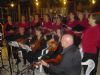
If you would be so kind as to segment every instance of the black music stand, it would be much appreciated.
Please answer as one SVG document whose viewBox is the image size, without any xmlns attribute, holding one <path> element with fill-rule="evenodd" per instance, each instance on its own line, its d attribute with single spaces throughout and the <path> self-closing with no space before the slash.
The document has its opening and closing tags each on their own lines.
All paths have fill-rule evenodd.
<svg viewBox="0 0 100 75">
<path fill-rule="evenodd" d="M 36 68 L 32 68 L 32 64 L 29 65 L 25 68 L 21 70 L 18 69 L 16 73 L 16 75 L 21 75 L 19 74 L 23 75 L 25 73 L 23 72 L 27 70 L 29 72 L 30 69 L 33 70 L 33 75 L 34 75 L 34 69 Z M 19 49 L 20 50 L 25 51 L 23 50 L 27 51 L 26 50 L 21 48 L 20 46 Z M 18 68 L 20 67 L 18 66 L 17 66 Z"/>
<path fill-rule="evenodd" d="M 9 42 L 6 41 L 6 46 L 9 46 L 10 47 L 11 55 L 12 56 L 8 56 L 9 66 L 11 75 L 13 75 L 13 72 L 16 73 L 19 71 L 19 68 L 17 64 L 17 72 L 13 71 L 12 67 L 13 68 L 12 64 L 13 65 L 14 64 L 13 59 L 13 57 L 12 46 L 9 45 Z"/>
<path fill-rule="evenodd" d="M 19 63 L 15 65 L 17 65 L 17 71 L 12 71 L 17 74 L 16 75 L 22 74 L 21 75 L 25 73 L 21 73 L 29 68 L 27 67 L 25 69 L 21 70 L 21 71 L 19 70 Z M 11 48 L 11 55 L 12 55 L 12 47 L 17 47 L 19 52 L 21 48 L 20 47 L 19 44 L 17 43 L 17 46 L 16 45 L 15 43 L 9 42 L 9 44 Z M 13 56 L 10 56 L 13 57 Z M 12 61 L 12 62 L 14 62 Z M 11 43 L 12 43 L 12 44 Z M 13 44 L 13 45 L 12 44 Z M 15 44 L 15 45 L 14 44 Z M 12 58 L 11 59 L 12 59 Z"/>
<path fill-rule="evenodd" d="M 17 65 L 17 72 L 16 72 L 12 70 L 12 66 L 10 65 L 13 65 L 13 57 L 12 46 L 10 46 L 11 50 L 11 62 L 9 57 L 9 63 L 11 71 L 11 75 L 13 71 L 15 73 L 17 74 L 15 75 L 18 75 L 20 71 L 19 68 L 19 63 L 15 65 Z"/>
<path fill-rule="evenodd" d="M 29 65 L 25 68 L 21 70 L 19 70 L 19 65 L 17 63 L 17 70 L 16 75 L 21 75 L 19 74 L 23 75 L 25 70 L 29 70 L 28 71 L 31 69 L 31 65 Z M 20 48 L 19 46 L 19 50 L 23 50 Z"/>
</svg>

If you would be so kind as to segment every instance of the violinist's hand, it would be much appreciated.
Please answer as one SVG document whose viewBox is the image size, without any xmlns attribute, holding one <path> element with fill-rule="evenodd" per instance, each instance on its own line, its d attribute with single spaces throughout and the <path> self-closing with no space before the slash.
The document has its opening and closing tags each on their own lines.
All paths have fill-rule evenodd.
<svg viewBox="0 0 100 75">
<path fill-rule="evenodd" d="M 40 61 L 38 62 L 34 63 L 37 65 L 41 65 L 41 62 Z"/>
<path fill-rule="evenodd" d="M 41 64 L 46 67 L 49 67 L 49 64 L 42 60 L 41 59 Z"/>
<path fill-rule="evenodd" d="M 36 62 L 32 64 L 33 67 L 38 68 L 40 67 L 38 66 L 42 64 L 40 62 Z"/>
<path fill-rule="evenodd" d="M 31 44 L 30 47 L 33 48 L 35 47 L 35 44 Z"/>
</svg>

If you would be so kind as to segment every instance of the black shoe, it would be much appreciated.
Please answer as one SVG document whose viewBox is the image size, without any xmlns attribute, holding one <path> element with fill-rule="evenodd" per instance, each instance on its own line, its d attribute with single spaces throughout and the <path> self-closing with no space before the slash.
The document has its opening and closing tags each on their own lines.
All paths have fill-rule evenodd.
<svg viewBox="0 0 100 75">
<path fill-rule="evenodd" d="M 19 59 L 17 59 L 16 64 L 17 65 L 22 61 Z"/>
</svg>

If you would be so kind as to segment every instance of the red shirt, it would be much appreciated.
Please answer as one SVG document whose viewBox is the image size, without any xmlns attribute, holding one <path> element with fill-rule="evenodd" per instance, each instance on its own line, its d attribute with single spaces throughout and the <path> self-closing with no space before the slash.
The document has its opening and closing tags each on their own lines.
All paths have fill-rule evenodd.
<svg viewBox="0 0 100 75">
<path fill-rule="evenodd" d="M 48 31 L 52 30 L 52 23 L 50 22 L 42 22 L 42 28 L 44 32 L 50 32 Z"/>
<path fill-rule="evenodd" d="M 61 29 L 62 24 L 61 26 L 61 24 L 57 25 L 56 22 L 53 26 L 52 24 L 52 28 L 55 32 L 57 29 Z"/>
<path fill-rule="evenodd" d="M 51 29 L 52 27 L 52 23 L 50 22 L 43 22 L 43 27 L 45 27 Z"/>
<path fill-rule="evenodd" d="M 78 21 L 76 20 L 72 21 L 74 22 L 68 22 L 67 26 L 68 24 L 68 28 L 69 27 L 73 28 L 74 27 L 77 25 L 78 25 Z"/>
<path fill-rule="evenodd" d="M 76 20 L 75 20 L 71 22 L 69 21 L 67 24 L 67 26 L 72 28 L 79 24 L 80 23 Z M 66 33 L 73 35 L 75 34 L 73 30 L 68 30 L 70 31 L 66 31 Z"/>
<path fill-rule="evenodd" d="M 99 49 L 100 47 L 100 38 L 99 36 L 98 47 Z M 100 24 L 97 26 L 99 26 L 99 30 L 100 30 Z M 100 32 L 100 31 L 99 31 L 99 32 Z"/>
<path fill-rule="evenodd" d="M 83 19 L 82 21 L 78 21 L 78 24 L 86 28 L 90 27 L 90 26 L 87 19 Z"/>
<path fill-rule="evenodd" d="M 4 29 L 5 36 L 9 36 L 14 34 L 16 33 L 13 33 L 16 32 L 17 29 L 13 29 L 13 28 L 17 28 L 17 26 L 13 21 L 11 26 L 8 22 L 6 24 L 5 22 Z M 15 31 L 14 32 L 13 32 L 9 32 L 12 31 L 10 30 Z"/>
<path fill-rule="evenodd" d="M 20 28 L 21 27 L 27 28 L 28 27 L 28 23 L 24 22 L 26 23 L 19 22 L 21 23 L 18 24 Z"/>
<path fill-rule="evenodd" d="M 82 41 L 82 45 L 83 51 L 84 53 L 88 53 L 95 54 L 97 51 L 98 42 L 100 38 L 100 31 L 98 26 L 93 26 L 95 27 L 91 27 L 85 30 L 85 32 L 83 32 Z"/>
<path fill-rule="evenodd" d="M 40 23 L 39 19 L 36 23 L 35 20 L 33 20 L 31 25 L 34 26 L 38 24 L 39 23 Z"/>
</svg>

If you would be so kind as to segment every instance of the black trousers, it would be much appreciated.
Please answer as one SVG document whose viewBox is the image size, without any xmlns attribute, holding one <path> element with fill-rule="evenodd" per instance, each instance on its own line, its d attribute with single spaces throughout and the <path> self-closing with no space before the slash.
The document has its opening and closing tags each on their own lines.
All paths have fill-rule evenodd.
<svg viewBox="0 0 100 75">
<path fill-rule="evenodd" d="M 97 49 L 97 53 L 95 54 L 84 53 L 84 56 L 82 60 L 84 62 L 89 59 L 93 59 L 95 63 L 95 67 L 90 74 L 91 75 L 96 75 L 98 63 L 99 51 L 99 49 Z M 88 66 L 83 66 L 84 70 L 84 74 L 85 74 L 87 67 Z"/>
<path fill-rule="evenodd" d="M 81 38 L 79 36 L 75 36 L 74 34 L 74 45 L 78 47 L 81 42 Z"/>
</svg>

